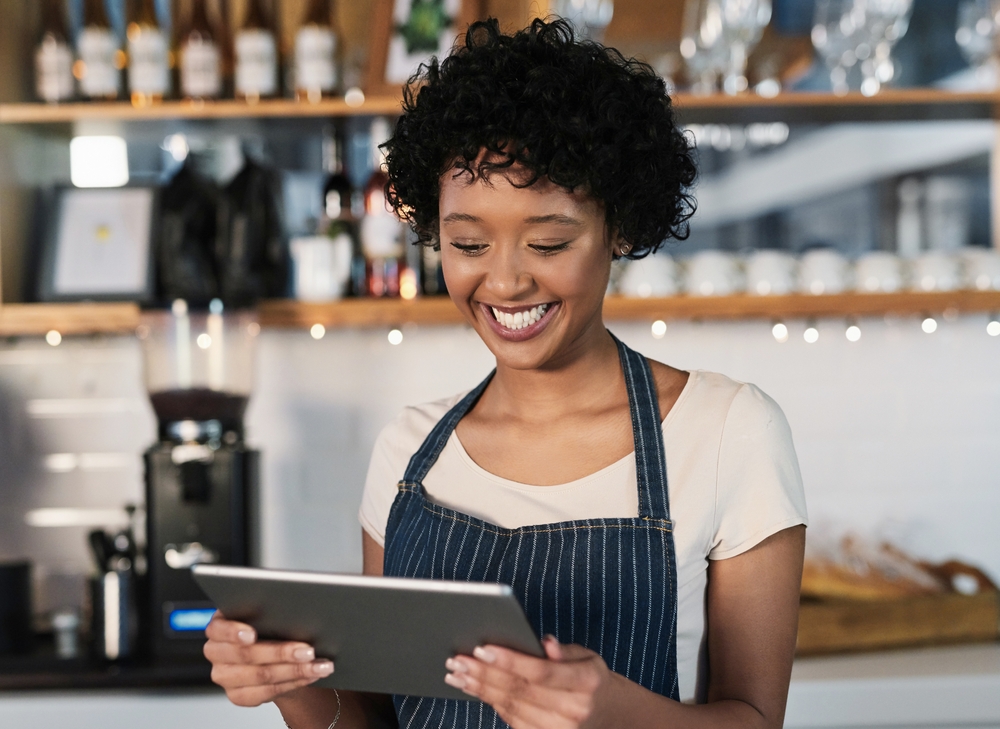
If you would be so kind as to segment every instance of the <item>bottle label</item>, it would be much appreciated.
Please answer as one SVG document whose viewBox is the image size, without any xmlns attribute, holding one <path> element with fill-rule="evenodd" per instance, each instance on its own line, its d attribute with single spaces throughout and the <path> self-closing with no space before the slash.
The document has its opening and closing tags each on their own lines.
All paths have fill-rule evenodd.
<svg viewBox="0 0 1000 729">
<path fill-rule="evenodd" d="M 299 29 L 296 36 L 295 51 L 295 80 L 297 89 L 308 91 L 332 92 L 336 86 L 337 78 L 335 61 L 336 37 L 330 28 L 313 25 L 308 25 Z"/>
<path fill-rule="evenodd" d="M 50 36 L 44 39 L 37 49 L 35 57 L 36 85 L 36 93 L 39 99 L 49 102 L 56 102 L 70 98 L 73 93 L 73 82 L 72 69 L 73 57 L 68 45 L 55 39 Z"/>
<path fill-rule="evenodd" d="M 181 82 L 182 92 L 185 96 L 195 98 L 205 98 L 218 96 L 221 90 L 220 55 L 217 45 L 213 42 L 201 39 L 191 39 L 184 45 L 181 56 Z"/>
<path fill-rule="evenodd" d="M 235 78 L 236 92 L 241 95 L 271 96 L 277 92 L 277 54 L 274 36 L 267 31 L 256 29 L 239 31 L 235 40 L 236 65 Z"/>
<path fill-rule="evenodd" d="M 368 260 L 384 258 L 397 258 L 403 255 L 405 251 L 403 244 L 403 227 L 401 222 L 394 214 L 387 212 L 377 212 L 365 216 L 362 221 L 361 228 L 361 239 L 363 252 Z"/>
<path fill-rule="evenodd" d="M 128 42 L 129 66 L 129 86 L 132 93 L 155 95 L 166 95 L 169 87 L 168 51 L 165 37 L 161 30 L 147 26 L 139 28 L 136 32 L 130 32 Z"/>
<path fill-rule="evenodd" d="M 119 72 L 114 61 L 118 47 L 117 40 L 110 29 L 98 27 L 87 27 L 80 31 L 78 39 L 78 51 L 80 59 L 83 63 L 80 85 L 81 92 L 87 97 L 103 97 L 117 95 L 119 88 Z"/>
</svg>

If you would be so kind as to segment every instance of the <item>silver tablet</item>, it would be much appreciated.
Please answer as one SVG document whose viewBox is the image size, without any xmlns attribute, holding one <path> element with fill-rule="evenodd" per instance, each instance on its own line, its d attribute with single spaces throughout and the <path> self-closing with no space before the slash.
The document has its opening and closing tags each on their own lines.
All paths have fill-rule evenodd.
<svg viewBox="0 0 1000 729">
<path fill-rule="evenodd" d="M 253 625 L 261 639 L 304 641 L 314 646 L 317 656 L 334 660 L 335 672 L 314 685 L 358 691 L 470 700 L 468 696 L 444 683 L 446 659 L 457 654 L 470 654 L 477 645 L 495 644 L 536 656 L 544 656 L 543 650 L 511 588 L 507 585 L 199 565 L 192 569 L 195 580 L 226 617 Z"/>
</svg>

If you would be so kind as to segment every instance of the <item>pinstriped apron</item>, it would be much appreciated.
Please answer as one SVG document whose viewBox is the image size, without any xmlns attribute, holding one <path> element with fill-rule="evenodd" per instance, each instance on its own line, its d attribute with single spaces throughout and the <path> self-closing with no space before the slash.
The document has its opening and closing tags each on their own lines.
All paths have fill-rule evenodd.
<svg viewBox="0 0 1000 729">
<path fill-rule="evenodd" d="M 425 496 L 422 481 L 436 461 L 460 419 L 474 406 L 493 374 L 461 400 L 437 423 L 410 461 L 391 510 L 386 531 L 384 575 L 510 584 L 538 636 L 552 633 L 561 643 L 580 644 L 600 654 L 611 670 L 661 695 L 678 699 L 676 654 L 677 582 L 658 397 L 647 359 L 616 340 L 626 381 L 634 436 L 639 508 L 638 518 L 581 520 L 508 529 L 432 503 Z M 489 706 L 479 702 L 394 696 L 400 729 L 508 727 Z"/>
</svg>

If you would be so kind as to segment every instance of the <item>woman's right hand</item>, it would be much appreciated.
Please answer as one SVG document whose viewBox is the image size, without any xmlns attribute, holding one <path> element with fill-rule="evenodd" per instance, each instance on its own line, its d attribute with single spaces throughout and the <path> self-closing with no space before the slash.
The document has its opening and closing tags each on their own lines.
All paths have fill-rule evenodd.
<svg viewBox="0 0 1000 729">
<path fill-rule="evenodd" d="M 224 689 L 230 701 L 238 706 L 251 707 L 271 701 L 283 694 L 308 685 L 331 674 L 334 669 L 333 662 L 323 659 L 317 660 L 313 648 L 307 644 L 298 642 L 258 641 L 256 632 L 250 625 L 225 619 L 218 611 L 206 629 L 207 642 L 204 647 L 204 655 L 212 664 L 212 681 Z"/>
</svg>

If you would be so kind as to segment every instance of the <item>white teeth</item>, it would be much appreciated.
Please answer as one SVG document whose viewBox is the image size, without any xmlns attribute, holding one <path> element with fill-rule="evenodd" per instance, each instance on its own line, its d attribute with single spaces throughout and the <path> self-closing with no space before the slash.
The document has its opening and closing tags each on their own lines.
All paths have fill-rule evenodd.
<svg viewBox="0 0 1000 729">
<path fill-rule="evenodd" d="M 497 321 L 506 328 L 513 330 L 519 330 L 535 324 L 543 317 L 549 306 L 548 303 L 534 307 L 530 310 L 520 311 L 512 314 L 498 310 L 496 307 L 491 307 L 494 315 Z"/>
</svg>

